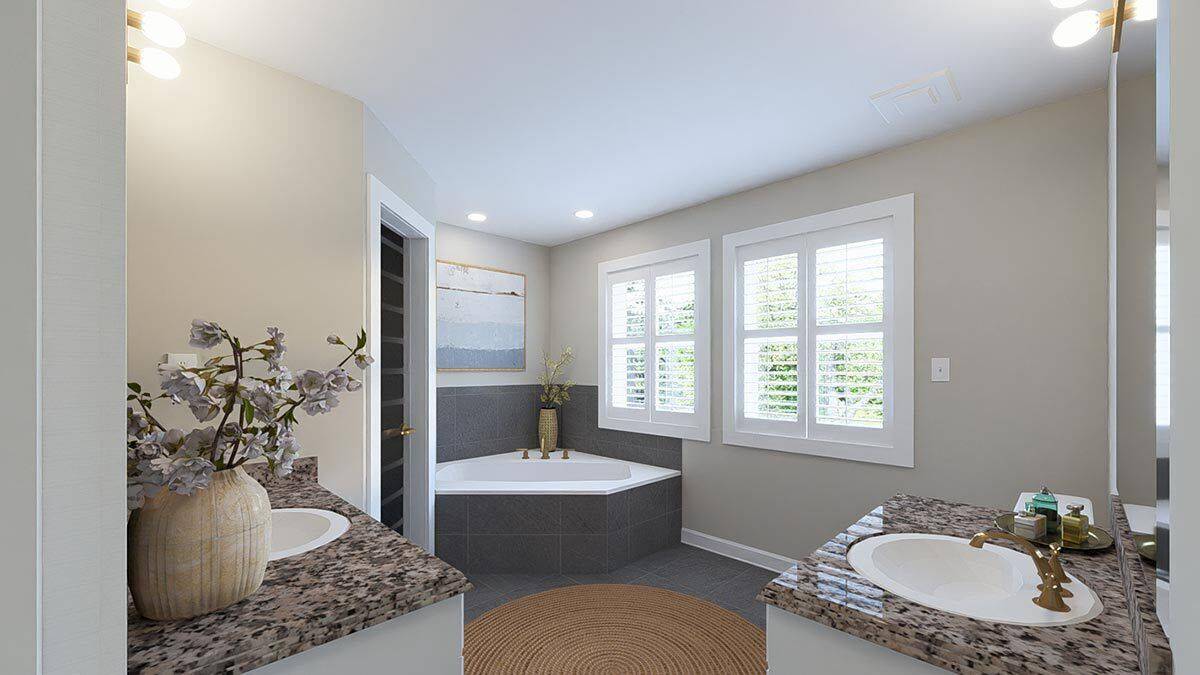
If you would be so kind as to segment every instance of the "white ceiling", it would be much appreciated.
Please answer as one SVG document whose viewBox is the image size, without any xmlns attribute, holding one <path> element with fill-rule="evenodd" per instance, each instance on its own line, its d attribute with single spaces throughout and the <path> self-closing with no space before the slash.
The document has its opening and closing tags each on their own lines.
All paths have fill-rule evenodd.
<svg viewBox="0 0 1200 675">
<path fill-rule="evenodd" d="M 1057 10 L 1046 0 L 444 0 L 195 0 L 192 8 L 174 13 L 194 37 L 364 100 L 436 180 L 440 221 L 542 244 L 553 245 L 953 129 L 1104 86 L 1107 72 L 1107 33 L 1074 50 L 1054 48 L 1049 37 L 1057 22 L 1075 10 Z M 873 94 L 944 68 L 951 68 L 963 101 L 886 124 L 868 99 Z M 1128 26 L 1121 72 L 1147 72 L 1153 59 L 1153 23 Z M 575 209 L 593 209 L 597 216 L 585 222 L 572 216 Z M 471 210 L 489 215 L 483 225 L 466 221 Z M 1104 9 L 1104 0 L 1088 0 L 1082 8 Z"/>
</svg>

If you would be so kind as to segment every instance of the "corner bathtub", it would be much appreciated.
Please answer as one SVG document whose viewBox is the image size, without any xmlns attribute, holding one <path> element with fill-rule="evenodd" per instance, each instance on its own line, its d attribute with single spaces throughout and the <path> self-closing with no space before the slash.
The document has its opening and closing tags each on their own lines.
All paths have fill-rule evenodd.
<svg viewBox="0 0 1200 675">
<path fill-rule="evenodd" d="M 653 552 L 679 544 L 682 524 L 682 488 L 681 471 L 575 452 L 565 461 L 557 451 L 548 460 L 541 460 L 539 451 L 531 451 L 528 461 L 515 452 L 443 463 L 436 470 L 435 527 L 435 552 L 438 557 L 468 573 L 599 573 L 612 571 Z"/>
<path fill-rule="evenodd" d="M 568 460 L 561 459 L 561 452 L 553 452 L 548 460 L 540 460 L 540 450 L 530 450 L 530 459 L 522 459 L 520 451 L 456 461 L 439 464 L 436 473 L 436 494 L 441 495 L 486 494 L 494 495 L 515 494 L 607 495 L 682 475 L 680 471 L 572 451 Z"/>
</svg>

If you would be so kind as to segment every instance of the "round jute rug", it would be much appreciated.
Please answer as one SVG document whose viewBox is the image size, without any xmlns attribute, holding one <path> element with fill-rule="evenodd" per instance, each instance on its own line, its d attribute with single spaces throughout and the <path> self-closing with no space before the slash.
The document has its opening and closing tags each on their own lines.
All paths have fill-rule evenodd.
<svg viewBox="0 0 1200 675">
<path fill-rule="evenodd" d="M 465 672 L 472 675 L 515 674 L 710 674 L 765 673 L 765 633 L 737 614 L 706 601 L 664 589 L 635 585 L 583 585 L 560 588 L 521 598 L 487 612 L 465 627 Z"/>
</svg>

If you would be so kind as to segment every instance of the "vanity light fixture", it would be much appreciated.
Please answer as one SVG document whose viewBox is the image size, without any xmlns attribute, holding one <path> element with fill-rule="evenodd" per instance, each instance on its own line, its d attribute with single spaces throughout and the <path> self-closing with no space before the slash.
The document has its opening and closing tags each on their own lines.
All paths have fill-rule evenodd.
<svg viewBox="0 0 1200 675">
<path fill-rule="evenodd" d="M 140 49 L 129 46 L 127 50 L 127 60 L 140 66 L 148 73 L 158 78 L 168 80 L 177 78 L 181 72 L 180 65 L 171 55 L 164 51 L 156 48 L 148 48 Z"/>
<path fill-rule="evenodd" d="M 1114 27 L 1112 50 L 1115 54 L 1120 50 L 1121 36 L 1124 22 L 1129 20 L 1144 21 L 1155 19 L 1157 15 L 1157 0 L 1139 0 L 1135 3 L 1124 0 L 1113 0 L 1113 8 L 1104 11 L 1086 10 L 1078 12 L 1066 18 L 1058 25 L 1053 34 L 1053 41 L 1057 46 L 1067 48 L 1080 45 L 1091 39 L 1102 29 L 1110 26 Z M 1070 0 L 1051 0 L 1055 6 L 1068 7 L 1081 3 L 1065 4 Z"/>
<path fill-rule="evenodd" d="M 577 210 L 574 214 L 575 217 L 581 219 L 590 219 L 595 215 L 592 211 L 584 209 L 580 209 L 582 210 Z"/>
<path fill-rule="evenodd" d="M 143 14 L 132 10 L 127 10 L 127 25 L 142 32 L 148 39 L 165 48 L 177 48 L 186 43 L 186 33 L 180 24 L 168 16 L 159 12 L 150 11 Z"/>
<path fill-rule="evenodd" d="M 467 219 L 472 222 L 481 223 L 487 220 L 487 216 L 485 214 L 477 212 L 472 212 L 467 215 Z"/>
</svg>

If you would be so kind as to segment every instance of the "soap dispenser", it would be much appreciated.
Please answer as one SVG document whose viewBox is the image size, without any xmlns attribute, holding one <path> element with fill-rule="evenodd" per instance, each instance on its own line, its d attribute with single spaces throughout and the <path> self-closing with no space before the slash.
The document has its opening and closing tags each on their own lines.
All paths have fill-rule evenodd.
<svg viewBox="0 0 1200 675">
<path fill-rule="evenodd" d="M 1057 499 L 1049 490 L 1047 486 L 1043 485 L 1041 492 L 1035 494 L 1032 500 L 1033 504 L 1033 511 L 1038 514 L 1045 516 L 1046 520 L 1046 531 L 1048 535 L 1058 535 L 1060 531 L 1060 518 Z"/>
</svg>

